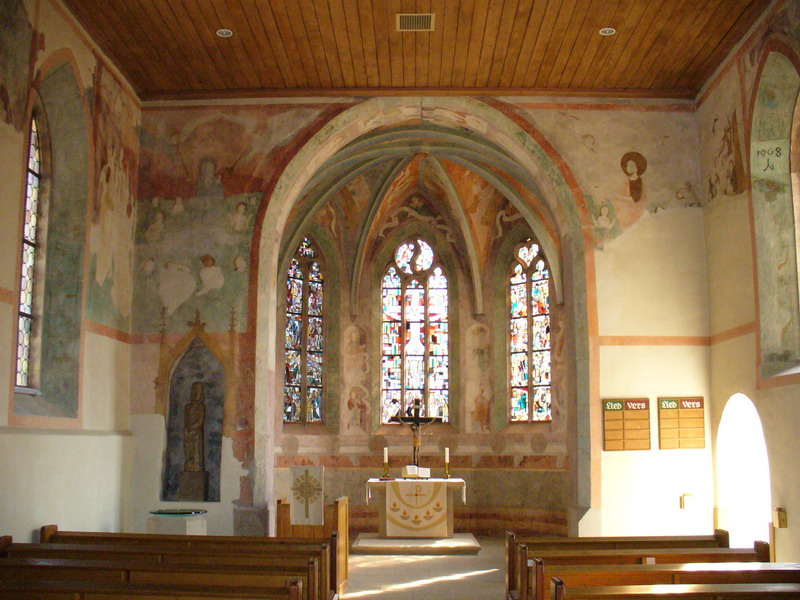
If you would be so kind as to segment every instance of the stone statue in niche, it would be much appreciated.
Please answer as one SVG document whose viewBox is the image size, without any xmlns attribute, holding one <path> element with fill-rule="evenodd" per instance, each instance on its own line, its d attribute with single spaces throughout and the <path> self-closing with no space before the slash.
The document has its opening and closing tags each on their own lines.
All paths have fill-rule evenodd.
<svg viewBox="0 0 800 600">
<path fill-rule="evenodd" d="M 184 429 L 184 471 L 197 472 L 205 470 L 204 446 L 204 431 L 205 409 L 204 387 L 202 382 L 193 382 L 191 390 L 191 397 L 185 408 Z"/>
<path fill-rule="evenodd" d="M 206 500 L 208 493 L 208 474 L 205 468 L 205 417 L 206 413 L 204 389 L 203 382 L 195 381 L 191 387 L 191 396 L 184 409 L 183 445 L 184 453 L 184 469 L 179 475 L 179 500 Z"/>
<path fill-rule="evenodd" d="M 647 169 L 647 161 L 644 156 L 637 152 L 628 152 L 621 157 L 621 167 L 628 179 L 628 183 L 629 195 L 634 202 L 638 202 L 642 199 L 643 193 L 643 181 L 641 177 Z"/>
</svg>

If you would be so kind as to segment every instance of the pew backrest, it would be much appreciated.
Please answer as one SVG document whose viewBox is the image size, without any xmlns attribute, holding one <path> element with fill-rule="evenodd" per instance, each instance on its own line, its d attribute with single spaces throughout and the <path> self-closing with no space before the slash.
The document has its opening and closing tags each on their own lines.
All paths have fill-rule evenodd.
<svg viewBox="0 0 800 600">
<path fill-rule="evenodd" d="M 259 587 L 201 586 L 196 585 L 186 586 L 155 584 L 140 584 L 124 582 L 67 581 L 45 580 L 32 581 L 14 580 L 0 580 L 0 598 L 7 600 L 111 600 L 115 598 L 126 600 L 133 598 L 146 598 L 150 600 L 176 600 L 184 598 L 191 600 L 202 598 L 212 600 L 302 600 L 303 596 L 302 580 L 294 579 L 288 585 L 274 588 Z"/>
<path fill-rule="evenodd" d="M 506 598 L 518 598 L 521 580 L 525 575 L 527 560 L 520 560 L 518 549 L 520 544 L 525 544 L 529 550 L 536 553 L 553 550 L 582 549 L 591 550 L 638 548 L 729 548 L 729 533 L 722 529 L 716 529 L 713 535 L 679 536 L 612 536 L 590 537 L 516 536 L 513 532 L 507 531 L 505 537 L 507 563 L 506 582 Z"/>
<path fill-rule="evenodd" d="M 753 583 L 697 584 L 649 585 L 573 587 L 565 585 L 560 578 L 554 576 L 551 580 L 551 600 L 562 600 L 578 599 L 585 600 L 674 600 L 678 597 L 682 600 L 706 600 L 710 599 L 727 600 L 756 600 L 785 598 L 800 599 L 800 583 Z"/>
</svg>

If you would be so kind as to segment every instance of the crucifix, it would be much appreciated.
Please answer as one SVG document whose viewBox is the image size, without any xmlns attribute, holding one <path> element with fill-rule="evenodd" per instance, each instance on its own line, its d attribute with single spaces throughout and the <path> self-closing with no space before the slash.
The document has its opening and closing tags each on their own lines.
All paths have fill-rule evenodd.
<svg viewBox="0 0 800 600">
<path fill-rule="evenodd" d="M 411 416 L 399 417 L 398 420 L 404 424 L 410 425 L 413 435 L 413 464 L 418 467 L 421 444 L 421 430 L 423 426 L 436 421 L 442 420 L 437 417 L 420 417 L 421 404 L 418 397 L 414 402 Z"/>
</svg>

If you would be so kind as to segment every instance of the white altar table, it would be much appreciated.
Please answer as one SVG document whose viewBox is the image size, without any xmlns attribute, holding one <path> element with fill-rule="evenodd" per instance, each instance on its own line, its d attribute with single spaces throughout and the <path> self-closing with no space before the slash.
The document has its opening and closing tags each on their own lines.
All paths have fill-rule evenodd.
<svg viewBox="0 0 800 600">
<path fill-rule="evenodd" d="M 453 531 L 455 492 L 460 490 L 462 503 L 466 503 L 466 482 L 461 478 L 441 479 L 436 478 L 422 479 L 399 479 L 383 480 L 372 478 L 367 481 L 367 504 L 374 494 L 378 499 L 377 503 L 379 514 L 379 538 L 453 538 Z"/>
</svg>

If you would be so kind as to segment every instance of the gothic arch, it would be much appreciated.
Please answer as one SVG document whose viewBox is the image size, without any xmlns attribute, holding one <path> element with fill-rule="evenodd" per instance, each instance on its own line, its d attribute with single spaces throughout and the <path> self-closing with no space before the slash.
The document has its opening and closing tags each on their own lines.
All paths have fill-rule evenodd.
<svg viewBox="0 0 800 600">
<path fill-rule="evenodd" d="M 334 193 L 336 179 L 330 177 L 338 152 L 353 150 L 359 142 L 375 141 L 382 131 L 409 128 L 426 132 L 412 143 L 396 144 L 390 139 L 383 140 L 383 150 L 396 161 L 412 153 L 423 152 L 493 171 L 500 156 L 505 161 L 504 176 L 509 195 L 518 200 L 525 219 L 535 231 L 544 224 L 548 234 L 540 241 L 543 247 L 548 239 L 548 258 L 554 271 L 569 254 L 569 288 L 573 296 L 576 327 L 574 333 L 575 345 L 580 356 L 590 357 L 589 335 L 596 335 L 593 264 L 590 259 L 593 245 L 589 215 L 582 193 L 568 167 L 542 135 L 511 106 L 496 102 L 492 105 L 472 98 L 373 98 L 340 113 L 311 137 L 288 163 L 273 188 L 269 202 L 264 203 L 260 220 L 263 225 L 253 253 L 258 257 L 257 305 L 264 308 L 257 313 L 256 372 L 256 414 L 255 503 L 266 506 L 274 497 L 273 465 L 276 427 L 274 406 L 278 399 L 273 384 L 279 362 L 274 341 L 277 335 L 276 304 L 280 288 L 278 264 L 283 240 L 292 239 L 297 233 L 286 231 L 291 211 L 315 183 L 332 182 L 325 193 Z M 574 412 L 581 415 L 571 441 L 581 448 L 575 474 L 573 505 L 578 515 L 590 505 L 589 414 L 589 371 L 584 368 L 576 368 L 578 395 Z M 385 161 L 387 155 L 364 152 L 360 159 L 343 153 L 340 168 L 365 169 Z M 519 192 L 519 185 L 530 191 L 542 202 L 537 208 Z M 454 137 L 472 142 L 461 147 L 445 143 Z M 445 142 L 430 141 L 432 129 L 443 135 Z"/>
</svg>

